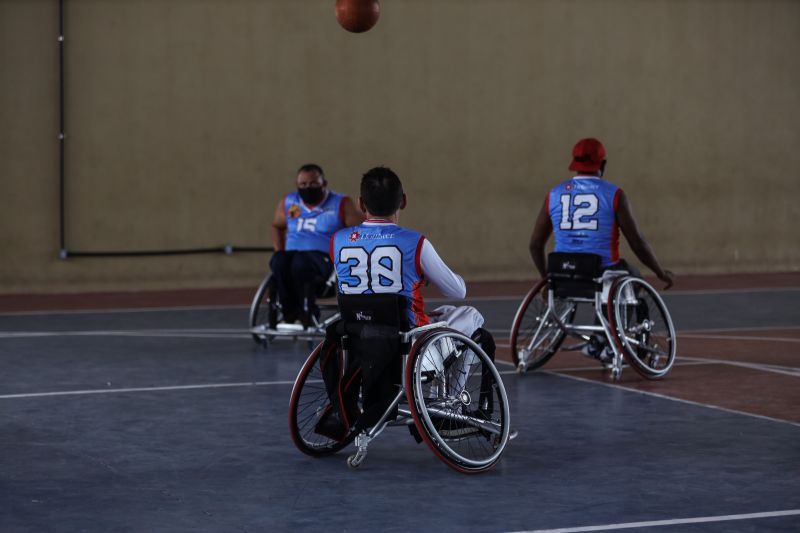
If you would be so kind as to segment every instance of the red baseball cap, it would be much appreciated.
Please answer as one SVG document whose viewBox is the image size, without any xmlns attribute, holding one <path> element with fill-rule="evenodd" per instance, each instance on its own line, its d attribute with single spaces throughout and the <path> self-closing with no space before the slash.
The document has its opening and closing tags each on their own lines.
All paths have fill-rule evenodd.
<svg viewBox="0 0 800 533">
<path fill-rule="evenodd" d="M 574 147 L 572 152 L 573 158 L 568 170 L 580 172 L 595 172 L 599 170 L 606 157 L 606 151 L 602 143 L 598 140 L 594 138 L 585 138 L 578 141 Z"/>
</svg>

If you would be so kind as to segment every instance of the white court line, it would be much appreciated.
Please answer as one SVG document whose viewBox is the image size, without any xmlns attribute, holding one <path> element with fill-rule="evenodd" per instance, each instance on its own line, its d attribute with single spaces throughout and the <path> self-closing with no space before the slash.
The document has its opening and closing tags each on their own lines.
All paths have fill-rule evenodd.
<svg viewBox="0 0 800 533">
<path fill-rule="evenodd" d="M 800 343 L 800 338 L 772 337 L 753 336 L 733 335 L 720 335 L 693 333 L 680 333 L 677 335 L 681 338 L 711 339 L 718 340 L 735 340 L 756 341 L 779 342 Z"/>
<path fill-rule="evenodd" d="M 0 395 L 0 399 L 8 399 L 27 398 L 60 396 L 83 395 L 140 392 L 162 391 L 185 390 L 262 386 L 279 385 L 294 385 L 294 380 L 289 381 L 269 381 L 207 384 L 184 385 L 151 387 L 122 388 L 116 389 L 98 389 L 48 392 L 38 393 L 25 393 Z M 308 383 L 315 382 L 322 382 L 319 380 L 312 380 Z"/>
<path fill-rule="evenodd" d="M 681 329 L 676 332 L 678 337 L 698 337 L 702 335 L 709 334 L 731 332 L 756 331 L 771 330 L 796 330 L 800 329 L 800 325 L 795 325 L 787 326 L 782 326 L 737 327 L 727 328 L 717 328 L 707 329 L 703 328 L 697 329 Z M 799 339 L 779 337 L 754 337 L 742 336 L 743 340 L 750 339 L 783 340 L 791 342 L 798 342 Z M 493 329 L 487 328 L 488 331 L 494 335 L 510 337 L 510 329 Z M 722 335 L 718 338 L 725 339 L 735 339 L 735 336 Z"/>
<path fill-rule="evenodd" d="M 715 363 L 761 371 L 768 372 L 795 377 L 800 377 L 800 368 L 786 367 L 782 366 L 754 363 L 716 359 L 693 357 L 682 357 L 681 359 L 692 361 L 697 361 L 705 363 Z"/>
<path fill-rule="evenodd" d="M 558 370 L 544 370 L 540 372 L 564 378 L 607 387 L 629 392 L 650 396 L 677 402 L 706 408 L 744 416 L 800 427 L 800 423 L 756 414 L 693 401 L 652 392 L 635 389 L 616 384 L 597 381 L 568 374 L 564 374 L 558 373 Z"/>
<path fill-rule="evenodd" d="M 86 314 L 115 313 L 141 313 L 145 312 L 211 310 L 240 309 L 248 309 L 251 304 L 228 305 L 211 305 L 156 307 L 126 308 L 63 310 L 45 310 L 0 312 L 0 316 L 59 315 Z M 769 292 L 788 292 L 800 291 L 800 287 L 764 287 L 762 288 L 723 289 L 710 289 L 663 291 L 659 293 L 668 296 L 700 295 L 707 294 L 731 294 Z M 480 301 L 507 301 L 511 300 L 522 301 L 527 291 L 518 295 L 502 296 L 489 296 L 467 297 L 461 302 Z M 433 303 L 452 302 L 457 300 L 437 297 L 435 298 L 427 298 L 426 301 Z"/>
<path fill-rule="evenodd" d="M 515 532 L 518 533 L 576 533 L 600 531 L 663 526 L 674 525 L 704 523 L 733 521 L 736 520 L 746 520 L 800 515 L 800 509 L 789 510 L 730 515 L 713 516 L 679 519 L 672 519 L 624 523 L 590 526 L 535 530 Z"/>
<path fill-rule="evenodd" d="M 594 371 L 608 370 L 598 365 L 599 366 L 556 368 L 550 369 L 551 372 L 571 372 Z M 700 361 L 692 361 L 682 362 L 677 359 L 673 366 L 673 367 L 684 366 L 699 366 L 719 364 L 725 364 L 716 360 Z"/>
<path fill-rule="evenodd" d="M 13 311 L 11 312 L 0 312 L 0 317 L 5 316 L 17 316 L 64 315 L 98 314 L 113 313 L 133 313 L 187 311 L 221 310 L 238 309 L 249 309 L 250 304 L 239 304 L 235 305 L 208 305 L 186 306 L 154 307 L 128 308 L 94 309 L 60 310 Z"/>
<path fill-rule="evenodd" d="M 800 329 L 800 325 L 775 325 L 771 326 L 743 327 L 719 328 L 714 328 L 684 329 L 680 330 L 677 332 L 679 336 L 684 333 L 707 333 L 726 332 L 749 331 L 778 330 L 795 330 Z"/>
</svg>

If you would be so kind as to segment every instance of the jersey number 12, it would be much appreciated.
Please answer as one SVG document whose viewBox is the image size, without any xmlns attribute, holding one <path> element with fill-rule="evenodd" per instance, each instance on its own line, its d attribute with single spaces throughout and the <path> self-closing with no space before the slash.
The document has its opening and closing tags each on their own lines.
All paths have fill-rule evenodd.
<svg viewBox="0 0 800 533">
<path fill-rule="evenodd" d="M 593 194 L 578 194 L 574 196 L 565 194 L 560 196 L 561 208 L 561 220 L 559 226 L 561 230 L 598 230 L 598 222 L 597 218 L 586 219 L 598 213 L 599 204 L 597 196 Z M 576 206 L 570 218 L 570 210 L 571 205 Z"/>
</svg>

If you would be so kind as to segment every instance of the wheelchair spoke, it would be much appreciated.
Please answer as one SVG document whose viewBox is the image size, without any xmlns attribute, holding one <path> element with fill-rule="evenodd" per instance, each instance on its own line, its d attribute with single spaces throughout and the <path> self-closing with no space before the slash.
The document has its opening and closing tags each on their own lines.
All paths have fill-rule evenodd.
<svg viewBox="0 0 800 533">
<path fill-rule="evenodd" d="M 664 376 L 674 364 L 676 350 L 674 328 L 665 305 L 654 289 L 641 279 L 629 277 L 622 280 L 616 288 L 614 296 L 614 308 L 617 337 L 620 341 L 624 356 L 640 374 L 651 379 L 657 379 Z"/>
<path fill-rule="evenodd" d="M 651 345 L 642 343 L 638 340 L 634 338 L 626 336 L 625 339 L 627 342 L 635 346 L 640 349 L 656 355 L 667 357 L 669 353 L 665 351 L 660 349 L 656 346 Z M 667 342 L 671 339 L 667 338 Z"/>
</svg>

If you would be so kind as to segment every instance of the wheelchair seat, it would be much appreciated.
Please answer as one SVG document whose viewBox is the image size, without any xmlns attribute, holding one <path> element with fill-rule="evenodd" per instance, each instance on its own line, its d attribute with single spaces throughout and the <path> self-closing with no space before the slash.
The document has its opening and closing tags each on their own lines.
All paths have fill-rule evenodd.
<svg viewBox="0 0 800 533">
<path fill-rule="evenodd" d="M 556 298 L 594 298 L 595 293 L 603 288 L 597 280 L 602 274 L 601 259 L 597 254 L 552 252 L 548 256 L 548 280 Z"/>
</svg>

